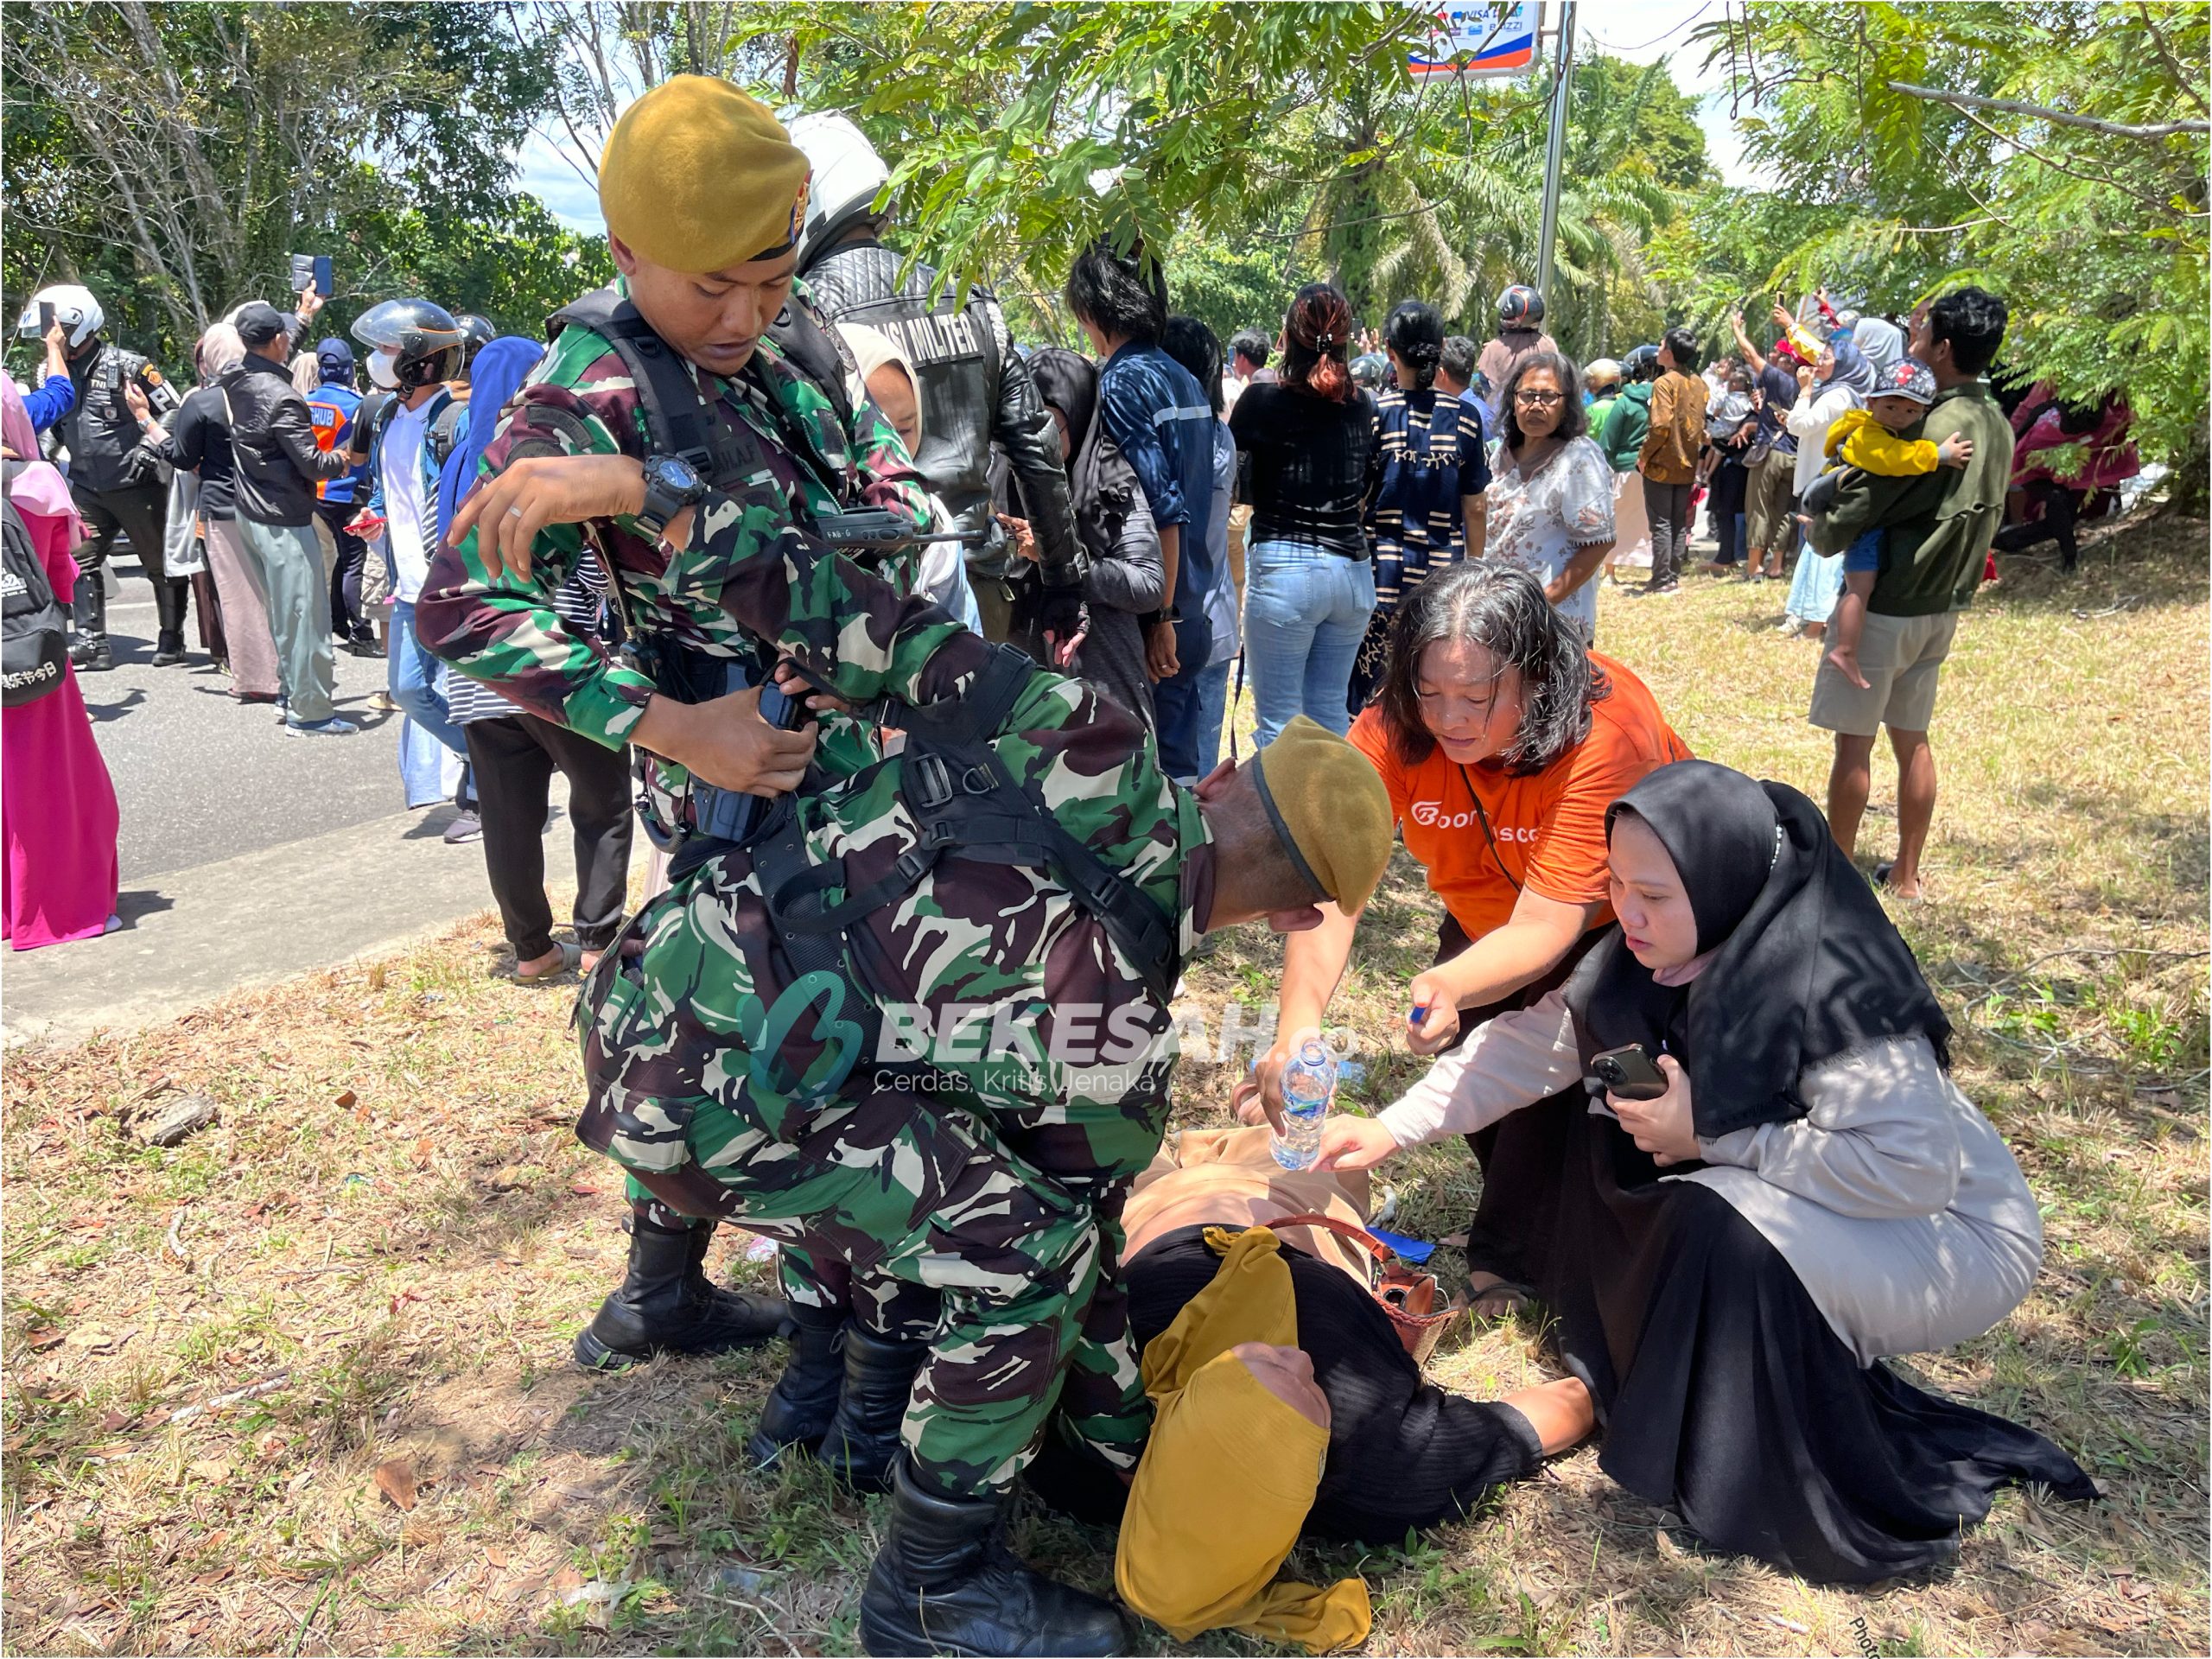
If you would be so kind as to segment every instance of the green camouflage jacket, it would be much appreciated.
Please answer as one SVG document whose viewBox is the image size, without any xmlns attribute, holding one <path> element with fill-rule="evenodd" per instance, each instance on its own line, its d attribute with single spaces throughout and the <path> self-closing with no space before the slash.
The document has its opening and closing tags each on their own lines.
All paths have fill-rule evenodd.
<svg viewBox="0 0 2212 1659">
<path fill-rule="evenodd" d="M 944 855 L 911 888 L 854 922 L 842 935 L 846 974 L 885 1016 L 877 1049 L 860 1053 L 861 1033 L 791 968 L 745 849 L 714 857 L 641 918 L 645 952 L 636 969 L 607 976 L 605 995 L 585 1013 L 585 1055 L 594 1103 L 586 1139 L 636 1169 L 672 1169 L 686 1161 L 686 1125 L 710 1101 L 768 1141 L 806 1134 L 836 1100 L 867 1094 L 886 1065 L 918 1058 L 954 1089 L 952 1099 L 1085 1138 L 1102 1161 L 1141 1169 L 1165 1125 L 1170 1014 L 1090 912 L 1042 869 Z M 722 575 L 718 598 L 730 618 L 856 706 L 887 695 L 918 705 L 964 697 L 995 649 L 937 609 L 801 535 L 758 536 L 750 504 L 713 495 L 698 517 L 690 542 Z M 1212 900 L 1212 847 L 1194 796 L 1167 779 L 1145 725 L 1090 684 L 1037 670 L 988 741 L 1009 773 L 1071 833 L 1144 891 L 1188 949 Z M 795 802 L 810 861 L 843 861 L 842 893 L 884 880 L 918 841 L 895 755 Z"/>
<path fill-rule="evenodd" d="M 734 381 L 709 375 L 715 413 L 750 429 L 768 459 L 768 473 L 750 481 L 741 498 L 742 521 L 733 535 L 669 556 L 626 518 L 548 526 L 534 540 L 531 575 L 491 577 L 476 555 L 475 533 L 435 553 L 416 607 L 417 636 L 430 652 L 533 714 L 617 748 L 626 743 L 654 688 L 647 677 L 617 653 L 568 629 L 553 602 L 587 543 L 596 550 L 614 582 L 616 610 L 630 639 L 668 641 L 718 658 L 760 658 L 756 646 L 719 602 L 728 568 L 815 515 L 842 505 L 890 509 L 920 526 L 928 524 L 928 498 L 899 439 L 871 401 L 859 403 L 847 428 L 831 404 L 766 339 Z M 559 334 L 501 422 L 479 466 L 481 478 L 524 456 L 624 453 L 643 459 L 650 453 L 643 404 L 620 357 L 600 335 L 572 324 Z M 818 760 L 830 775 L 846 774 L 876 757 L 873 741 L 850 721 L 825 721 Z M 690 780 L 681 767 L 658 760 L 648 768 L 648 804 L 664 831 L 684 823 Z M 917 562 L 902 556 L 888 575 L 911 587 Z"/>
</svg>

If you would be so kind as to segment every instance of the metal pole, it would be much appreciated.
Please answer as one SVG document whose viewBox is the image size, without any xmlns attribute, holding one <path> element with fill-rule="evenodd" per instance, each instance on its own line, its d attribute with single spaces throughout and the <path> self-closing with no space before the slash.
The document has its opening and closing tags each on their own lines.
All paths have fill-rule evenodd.
<svg viewBox="0 0 2212 1659">
<path fill-rule="evenodd" d="M 1550 112 L 1541 207 L 1537 281 L 1535 286 L 1549 308 L 1554 304 L 1552 288 L 1557 218 L 1573 59 L 1576 0 L 1561 0 L 1554 81 Z"/>
</svg>

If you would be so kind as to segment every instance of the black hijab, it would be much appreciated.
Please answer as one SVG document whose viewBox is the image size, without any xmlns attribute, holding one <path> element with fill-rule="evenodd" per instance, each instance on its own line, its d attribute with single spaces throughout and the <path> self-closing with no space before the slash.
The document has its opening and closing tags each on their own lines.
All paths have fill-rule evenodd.
<svg viewBox="0 0 2212 1659">
<path fill-rule="evenodd" d="M 1027 362 L 1044 404 L 1058 410 L 1067 423 L 1071 446 L 1067 463 L 1071 476 L 1090 440 L 1097 402 L 1098 372 L 1096 365 L 1078 353 L 1063 347 L 1044 347 L 1032 353 Z"/>
<path fill-rule="evenodd" d="M 1950 1026 L 1907 946 L 1862 876 L 1840 852 L 1819 810 L 1798 791 L 1693 759 L 1655 770 L 1607 810 L 1608 834 L 1623 811 L 1642 818 L 1668 850 L 1681 879 L 1697 924 L 1699 953 L 1716 953 L 1703 972 L 1684 987 L 1662 987 L 1629 950 L 1616 925 L 1580 964 L 1566 990 L 1586 1057 L 1631 1042 L 1675 1053 L 1692 1079 L 1694 1129 L 1702 1139 L 1804 1115 L 1796 1084 L 1804 1070 L 1875 1040 L 1922 1033 L 1948 1069 Z"/>
</svg>

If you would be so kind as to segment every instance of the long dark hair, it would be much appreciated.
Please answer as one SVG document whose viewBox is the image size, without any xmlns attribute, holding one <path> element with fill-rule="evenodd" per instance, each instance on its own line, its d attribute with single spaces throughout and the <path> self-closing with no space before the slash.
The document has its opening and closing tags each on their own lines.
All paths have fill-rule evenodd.
<svg viewBox="0 0 2212 1659">
<path fill-rule="evenodd" d="M 1317 283 L 1300 288 L 1285 315 L 1282 383 L 1291 389 L 1340 403 L 1351 398 L 1353 389 L 1349 366 L 1351 316 L 1346 297 L 1332 284 Z"/>
<path fill-rule="evenodd" d="M 1586 413 L 1581 397 L 1580 377 L 1573 360 L 1558 353 L 1536 351 L 1518 359 L 1508 375 L 1499 399 L 1499 428 L 1507 454 L 1517 454 L 1525 440 L 1518 423 L 1515 399 L 1522 380 L 1534 371 L 1548 370 L 1556 377 L 1564 397 L 1560 417 L 1553 435 L 1564 442 L 1586 435 L 1587 429 Z"/>
<path fill-rule="evenodd" d="M 1437 746 L 1421 715 L 1418 690 L 1422 657 L 1431 645 L 1449 642 L 1477 645 L 1496 660 L 1500 672 L 1516 668 L 1522 674 L 1526 704 L 1514 739 L 1500 758 L 1509 773 L 1522 777 L 1543 772 L 1588 737 L 1592 704 L 1611 695 L 1607 677 L 1592 664 L 1578 629 L 1550 604 L 1539 581 L 1516 565 L 1471 560 L 1429 576 L 1402 602 L 1391 625 L 1389 652 L 1377 702 L 1398 757 L 1408 767 L 1426 760 Z"/>
</svg>

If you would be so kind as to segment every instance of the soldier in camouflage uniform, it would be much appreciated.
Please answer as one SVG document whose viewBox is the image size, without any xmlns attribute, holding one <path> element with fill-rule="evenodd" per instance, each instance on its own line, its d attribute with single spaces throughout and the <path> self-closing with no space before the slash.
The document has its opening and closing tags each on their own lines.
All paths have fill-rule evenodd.
<svg viewBox="0 0 2212 1659">
<path fill-rule="evenodd" d="M 713 563 L 672 553 L 626 524 L 547 524 L 537 537 L 540 564 L 530 578 L 486 589 L 452 582 L 449 564 L 429 580 L 417 607 L 417 634 L 434 654 L 467 653 L 469 671 L 531 712 L 618 748 L 631 740 L 655 685 L 639 667 L 566 628 L 551 598 L 588 543 L 613 575 L 615 607 L 632 646 L 750 664 L 759 683 L 767 659 L 715 603 L 719 576 Z M 745 428 L 765 462 L 753 539 L 849 507 L 887 509 L 917 527 L 927 520 L 926 498 L 898 436 L 871 403 L 842 417 L 822 388 L 791 363 L 759 323 L 784 302 L 774 289 L 757 297 L 756 345 L 733 365 L 710 359 L 690 369 L 715 420 Z M 715 1224 L 670 1211 L 632 1182 L 630 1257 L 625 1281 L 575 1341 L 578 1361 L 594 1367 L 620 1364 L 658 1351 L 707 1354 L 759 1342 L 791 1326 L 781 1301 L 712 1286 L 702 1268 Z M 520 455 L 581 453 L 649 454 L 651 440 L 638 386 L 612 344 L 586 327 L 571 324 L 561 330 L 484 457 L 483 471 L 497 474 Z M 877 758 L 871 732 L 834 715 L 815 734 L 775 731 L 760 718 L 756 690 L 707 705 L 721 730 L 714 781 L 766 796 L 801 785 L 805 776 L 839 776 Z M 643 755 L 639 801 L 649 830 L 663 846 L 682 843 L 691 829 L 695 792 L 690 770 L 663 754 Z"/>
<path fill-rule="evenodd" d="M 1102 1454 L 1130 1465 L 1147 1424 L 1116 1268 L 1120 1197 L 1160 1142 L 1168 1068 L 1160 1052 L 1176 963 L 1199 931 L 1266 917 L 1283 928 L 1316 923 L 1319 899 L 1363 900 L 1389 856 L 1389 813 L 1370 766 L 1310 724 L 1255 768 L 1225 767 L 1194 794 L 1167 782 L 1143 725 L 1086 685 L 1038 669 L 800 532 L 775 475 L 696 493 L 657 525 L 650 472 L 620 444 L 543 384 L 529 390 L 486 454 L 494 478 L 465 505 L 425 590 L 423 638 L 440 656 L 547 718 L 633 741 L 681 764 L 709 755 L 715 704 L 684 707 L 553 634 L 546 614 L 581 524 L 632 570 L 630 526 L 656 527 L 665 609 L 707 637 L 775 652 L 813 686 L 909 734 L 906 749 L 800 793 L 753 838 L 714 846 L 633 922 L 643 955 L 608 954 L 588 987 L 581 1011 L 590 1102 L 578 1130 L 676 1213 L 732 1217 L 784 1242 L 786 1282 L 811 1305 L 858 1304 L 880 1323 L 926 1317 L 933 1339 L 862 1406 L 830 1393 L 845 1445 L 881 1432 L 868 1417 L 888 1398 L 902 1438 L 889 1535 L 861 1603 L 869 1652 L 1111 1653 L 1127 1635 L 1110 1606 L 1021 1567 L 995 1540 L 1001 1503 L 1061 1392 L 1079 1430 Z M 823 1399 L 804 1340 L 779 1395 L 803 1403 Z M 984 803 L 969 840 L 943 836 L 947 803 L 966 791 Z M 975 1029 L 969 1045 L 943 1039 L 961 1014 Z M 921 1032 L 916 1056 L 892 1039 Z"/>
</svg>

